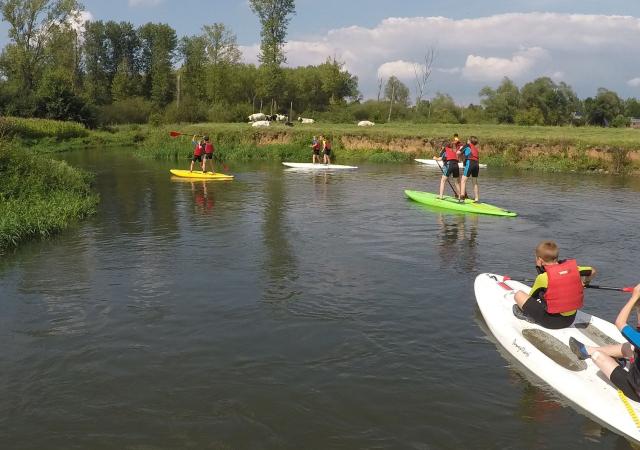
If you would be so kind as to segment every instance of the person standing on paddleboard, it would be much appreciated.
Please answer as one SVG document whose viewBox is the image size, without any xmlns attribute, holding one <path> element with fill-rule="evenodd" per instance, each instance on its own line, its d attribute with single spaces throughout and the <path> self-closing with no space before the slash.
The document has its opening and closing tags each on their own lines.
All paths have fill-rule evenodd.
<svg viewBox="0 0 640 450">
<path fill-rule="evenodd" d="M 610 381 L 630 399 L 636 402 L 640 402 L 640 332 L 628 325 L 629 316 L 640 298 L 640 283 L 633 290 L 632 294 L 626 305 L 619 312 L 615 324 L 623 336 L 628 342 L 621 344 L 616 344 L 599 347 L 587 346 L 570 336 L 569 344 L 572 351 L 582 360 L 591 358 L 595 364 Z M 623 358 L 632 362 L 628 371 L 621 367 L 618 360 Z"/>
<path fill-rule="evenodd" d="M 312 158 L 312 164 L 321 163 L 320 157 L 320 153 L 321 145 L 319 141 L 316 136 L 313 136 L 311 148 L 313 153 Z"/>
<path fill-rule="evenodd" d="M 198 140 L 199 135 L 194 135 L 192 139 L 193 151 L 193 155 L 190 166 L 190 172 L 192 172 L 195 161 L 203 163 L 202 156 L 203 150 L 201 144 L 203 142 Z M 204 168 L 203 171 L 204 173 Z"/>
<path fill-rule="evenodd" d="M 530 292 L 516 291 L 515 296 L 515 302 L 525 315 L 535 321 L 538 325 L 550 329 L 560 329 L 568 327 L 573 324 L 578 309 L 582 308 L 584 301 L 584 286 L 590 282 L 597 272 L 594 268 L 586 266 L 578 266 L 574 259 L 559 261 L 559 249 L 555 241 L 543 241 L 535 248 L 536 268 L 539 274 L 536 278 Z"/>
<path fill-rule="evenodd" d="M 206 162 L 210 160 L 211 168 L 211 173 L 215 173 L 213 162 L 213 154 L 215 150 L 213 144 L 210 140 L 209 136 L 204 136 L 203 143 L 204 141 L 204 160 L 202 163 L 202 170 L 204 174 L 206 171 Z"/>
<path fill-rule="evenodd" d="M 460 192 L 459 176 L 458 155 L 455 149 L 455 142 L 451 143 L 443 143 L 443 147 L 440 156 L 443 163 L 442 171 L 443 175 L 440 182 L 439 197 L 442 201 L 444 197 L 445 184 L 451 175 L 455 180 L 456 191 L 454 195 L 458 196 Z"/>
<path fill-rule="evenodd" d="M 323 135 L 322 139 L 323 155 L 323 162 L 326 166 L 331 164 L 331 153 L 332 147 L 330 139 L 326 138 Z"/>
<path fill-rule="evenodd" d="M 479 174 L 479 157 L 478 140 L 476 136 L 471 136 L 467 142 L 466 146 L 458 150 L 458 154 L 464 157 L 463 173 L 462 175 L 459 199 L 463 201 L 466 196 L 466 184 L 469 177 L 471 177 L 474 189 L 474 198 L 475 202 L 479 202 L 479 187 L 477 178 Z"/>
</svg>

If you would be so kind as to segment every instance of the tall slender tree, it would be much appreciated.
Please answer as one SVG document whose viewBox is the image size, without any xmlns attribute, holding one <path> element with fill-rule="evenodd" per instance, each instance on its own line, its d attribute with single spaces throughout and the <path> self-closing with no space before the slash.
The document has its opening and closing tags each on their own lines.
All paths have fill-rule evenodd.
<svg viewBox="0 0 640 450">
<path fill-rule="evenodd" d="M 295 4 L 294 0 L 249 0 L 250 6 L 252 10 L 258 17 L 262 26 L 261 35 L 262 39 L 261 46 L 261 52 L 259 58 L 262 64 L 279 66 L 286 61 L 286 57 L 283 47 L 285 43 L 288 25 L 291 19 L 291 15 L 295 14 Z"/>
</svg>

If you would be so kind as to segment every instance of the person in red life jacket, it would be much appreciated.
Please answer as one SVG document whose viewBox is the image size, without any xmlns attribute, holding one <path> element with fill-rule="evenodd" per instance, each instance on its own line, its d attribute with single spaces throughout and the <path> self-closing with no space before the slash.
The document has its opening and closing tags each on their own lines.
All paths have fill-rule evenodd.
<svg viewBox="0 0 640 450">
<path fill-rule="evenodd" d="M 455 180 L 456 191 L 454 195 L 458 196 L 460 192 L 459 175 L 458 155 L 455 149 L 455 143 L 444 143 L 440 156 L 443 163 L 442 171 L 443 175 L 440 182 L 439 199 L 443 199 L 444 197 L 445 183 L 451 175 Z"/>
<path fill-rule="evenodd" d="M 570 336 L 569 344 L 572 351 L 582 360 L 591 358 L 595 364 L 610 381 L 630 399 L 636 402 L 640 402 L 640 332 L 628 325 L 629 317 L 633 309 L 637 308 L 637 303 L 640 298 L 640 283 L 633 290 L 631 297 L 626 304 L 620 311 L 616 319 L 615 324 L 623 336 L 628 342 L 621 344 L 615 344 L 599 347 L 587 346 Z M 619 363 L 620 358 L 626 366 L 626 359 L 631 363 L 627 372 Z"/>
<path fill-rule="evenodd" d="M 194 171 L 193 170 L 194 163 L 198 160 L 202 165 L 203 159 L 202 160 L 203 150 L 201 145 L 203 141 L 198 139 L 199 135 L 194 135 L 192 139 L 193 151 L 193 156 L 191 162 L 190 168 L 190 172 Z"/>
<path fill-rule="evenodd" d="M 312 143 L 311 147 L 313 152 L 312 158 L 312 162 L 314 165 L 317 161 L 317 163 L 321 163 L 320 156 L 321 143 L 319 141 L 316 136 L 313 136 Z"/>
<path fill-rule="evenodd" d="M 206 162 L 210 160 L 211 168 L 211 173 L 215 173 L 213 162 L 213 154 L 215 150 L 213 143 L 210 140 L 209 136 L 204 136 L 203 142 L 204 142 L 203 148 L 204 150 L 204 159 L 202 163 L 202 169 L 203 173 L 206 172 Z"/>
<path fill-rule="evenodd" d="M 517 291 L 514 298 L 517 305 L 521 311 L 513 311 L 525 315 L 539 325 L 549 329 L 560 329 L 568 327 L 574 322 L 577 311 L 584 305 L 584 286 L 589 283 L 596 273 L 594 268 L 586 266 L 578 266 L 574 259 L 559 261 L 559 249 L 555 241 L 542 241 L 535 249 L 536 267 L 539 273 L 529 293 Z"/>
<path fill-rule="evenodd" d="M 323 164 L 327 165 L 331 164 L 331 153 L 332 147 L 330 139 L 326 138 L 322 136 L 323 160 Z"/>
<path fill-rule="evenodd" d="M 458 154 L 464 156 L 463 175 L 462 173 L 460 193 L 459 199 L 463 201 L 466 196 L 466 184 L 469 177 L 471 177 L 474 189 L 474 198 L 475 202 L 479 202 L 479 188 L 477 178 L 479 174 L 479 157 L 478 140 L 476 136 L 471 136 L 467 142 L 466 146 L 458 150 Z"/>
</svg>

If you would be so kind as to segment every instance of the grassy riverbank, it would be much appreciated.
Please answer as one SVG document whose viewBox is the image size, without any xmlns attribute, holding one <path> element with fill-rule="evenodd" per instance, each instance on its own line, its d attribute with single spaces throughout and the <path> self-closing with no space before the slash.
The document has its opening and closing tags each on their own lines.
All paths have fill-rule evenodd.
<svg viewBox="0 0 640 450">
<path fill-rule="evenodd" d="M 88 173 L 71 167 L 64 162 L 51 160 L 12 144 L 0 143 L 0 253 L 28 239 L 47 236 L 65 228 L 77 220 L 92 214 L 98 201 L 98 196 L 92 192 L 90 187 L 91 177 Z"/>
<path fill-rule="evenodd" d="M 402 162 L 418 157 L 433 157 L 439 142 L 457 133 L 463 138 L 474 135 L 480 138 L 483 161 L 490 165 L 549 171 L 587 171 L 630 172 L 640 170 L 640 130 L 584 127 L 530 127 L 495 125 L 445 125 L 388 124 L 367 128 L 359 128 L 354 125 L 317 124 L 288 127 L 277 124 L 265 129 L 255 129 L 246 124 L 197 124 L 180 127 L 186 136 L 173 138 L 168 135 L 176 126 L 158 127 L 142 142 L 137 151 L 140 156 L 158 159 L 186 159 L 191 153 L 189 133 L 208 133 L 218 148 L 218 156 L 225 160 L 281 160 L 304 161 L 309 159 L 310 136 L 322 134 L 330 137 L 334 144 L 336 161 Z"/>
</svg>

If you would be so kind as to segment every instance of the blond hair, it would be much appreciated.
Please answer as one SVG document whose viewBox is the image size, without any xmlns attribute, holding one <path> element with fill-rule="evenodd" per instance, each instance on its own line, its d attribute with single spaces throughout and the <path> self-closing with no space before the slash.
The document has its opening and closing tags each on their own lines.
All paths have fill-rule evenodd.
<svg viewBox="0 0 640 450">
<path fill-rule="evenodd" d="M 546 263 L 550 263 L 557 262 L 559 255 L 559 248 L 555 241 L 548 240 L 547 241 L 543 241 L 538 244 L 535 250 L 535 255 L 540 258 Z"/>
</svg>

